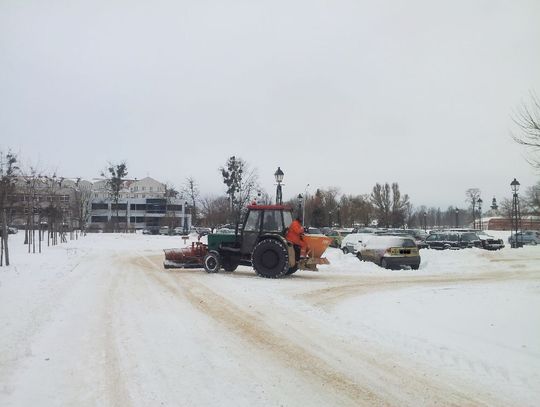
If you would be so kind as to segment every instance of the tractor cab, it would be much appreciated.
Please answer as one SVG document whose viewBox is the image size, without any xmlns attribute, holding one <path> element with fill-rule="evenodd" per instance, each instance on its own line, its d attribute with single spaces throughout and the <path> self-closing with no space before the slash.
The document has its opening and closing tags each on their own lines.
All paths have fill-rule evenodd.
<svg viewBox="0 0 540 407">
<path fill-rule="evenodd" d="M 263 235 L 278 235 L 284 237 L 287 229 L 290 225 L 292 221 L 292 213 L 290 208 L 280 205 L 249 205 L 247 213 L 241 231 L 241 253 L 252 253 L 254 247 Z"/>
</svg>

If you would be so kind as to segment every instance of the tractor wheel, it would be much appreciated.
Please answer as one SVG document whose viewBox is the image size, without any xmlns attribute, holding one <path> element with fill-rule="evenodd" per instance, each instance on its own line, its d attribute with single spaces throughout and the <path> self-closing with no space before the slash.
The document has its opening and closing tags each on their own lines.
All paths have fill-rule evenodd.
<svg viewBox="0 0 540 407">
<path fill-rule="evenodd" d="M 252 253 L 252 264 L 256 273 L 261 276 L 267 278 L 276 278 L 285 275 L 289 270 L 289 258 L 287 246 L 275 239 L 264 239 L 256 245 Z"/>
<path fill-rule="evenodd" d="M 290 267 L 286 273 L 285 274 L 285 275 L 289 275 L 294 274 L 297 270 L 298 272 L 298 267 L 296 264 L 294 267 Z"/>
<path fill-rule="evenodd" d="M 230 258 L 224 258 L 222 259 L 222 263 L 221 265 L 224 270 L 228 272 L 234 272 L 237 268 L 239 264 L 238 261 L 235 260 Z"/>
<path fill-rule="evenodd" d="M 203 260 L 204 269 L 209 273 L 215 273 L 219 272 L 221 265 L 220 257 L 218 253 L 213 251 L 212 251 L 205 255 L 205 256 Z"/>
</svg>

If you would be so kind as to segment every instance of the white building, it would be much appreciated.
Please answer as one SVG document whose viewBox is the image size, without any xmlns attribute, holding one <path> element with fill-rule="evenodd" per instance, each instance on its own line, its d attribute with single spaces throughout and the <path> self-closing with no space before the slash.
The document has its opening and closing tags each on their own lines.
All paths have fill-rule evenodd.
<svg viewBox="0 0 540 407">
<path fill-rule="evenodd" d="M 191 215 L 188 210 L 186 202 L 182 199 L 165 197 L 165 185 L 150 177 L 139 180 L 126 180 L 121 191 L 117 207 L 109 193 L 106 181 L 101 180 L 94 183 L 90 214 L 90 228 L 104 229 L 109 222 L 127 224 L 128 229 L 158 228 L 165 221 L 174 223 L 178 226 L 189 230 L 191 226 Z"/>
</svg>

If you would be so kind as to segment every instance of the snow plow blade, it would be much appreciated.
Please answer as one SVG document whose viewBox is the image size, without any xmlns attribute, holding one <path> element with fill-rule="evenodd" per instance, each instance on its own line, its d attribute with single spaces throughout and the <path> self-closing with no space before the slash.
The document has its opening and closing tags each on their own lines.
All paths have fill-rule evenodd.
<svg viewBox="0 0 540 407">
<path fill-rule="evenodd" d="M 165 257 L 164 263 L 164 268 L 203 268 L 203 259 L 207 252 L 207 246 L 199 242 L 193 242 L 191 246 L 179 249 L 164 249 Z"/>
<path fill-rule="evenodd" d="M 303 250 L 301 254 L 301 259 L 298 265 L 299 269 L 306 270 L 317 271 L 317 265 L 326 264 L 331 264 L 328 260 L 322 256 L 332 241 L 332 239 L 323 235 L 304 235 L 304 240 L 308 246 L 307 250 Z"/>
</svg>

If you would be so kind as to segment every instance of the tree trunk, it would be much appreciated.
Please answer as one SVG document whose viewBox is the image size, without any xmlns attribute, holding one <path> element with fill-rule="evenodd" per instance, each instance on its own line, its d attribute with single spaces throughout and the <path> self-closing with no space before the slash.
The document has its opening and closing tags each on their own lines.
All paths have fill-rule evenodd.
<svg viewBox="0 0 540 407">
<path fill-rule="evenodd" d="M 3 247 L 3 251 L 5 254 L 5 262 L 6 266 L 9 266 L 9 259 L 8 238 L 8 231 L 7 222 L 6 209 L 4 209 L 2 213 L 3 230 L 2 237 Z"/>
</svg>

